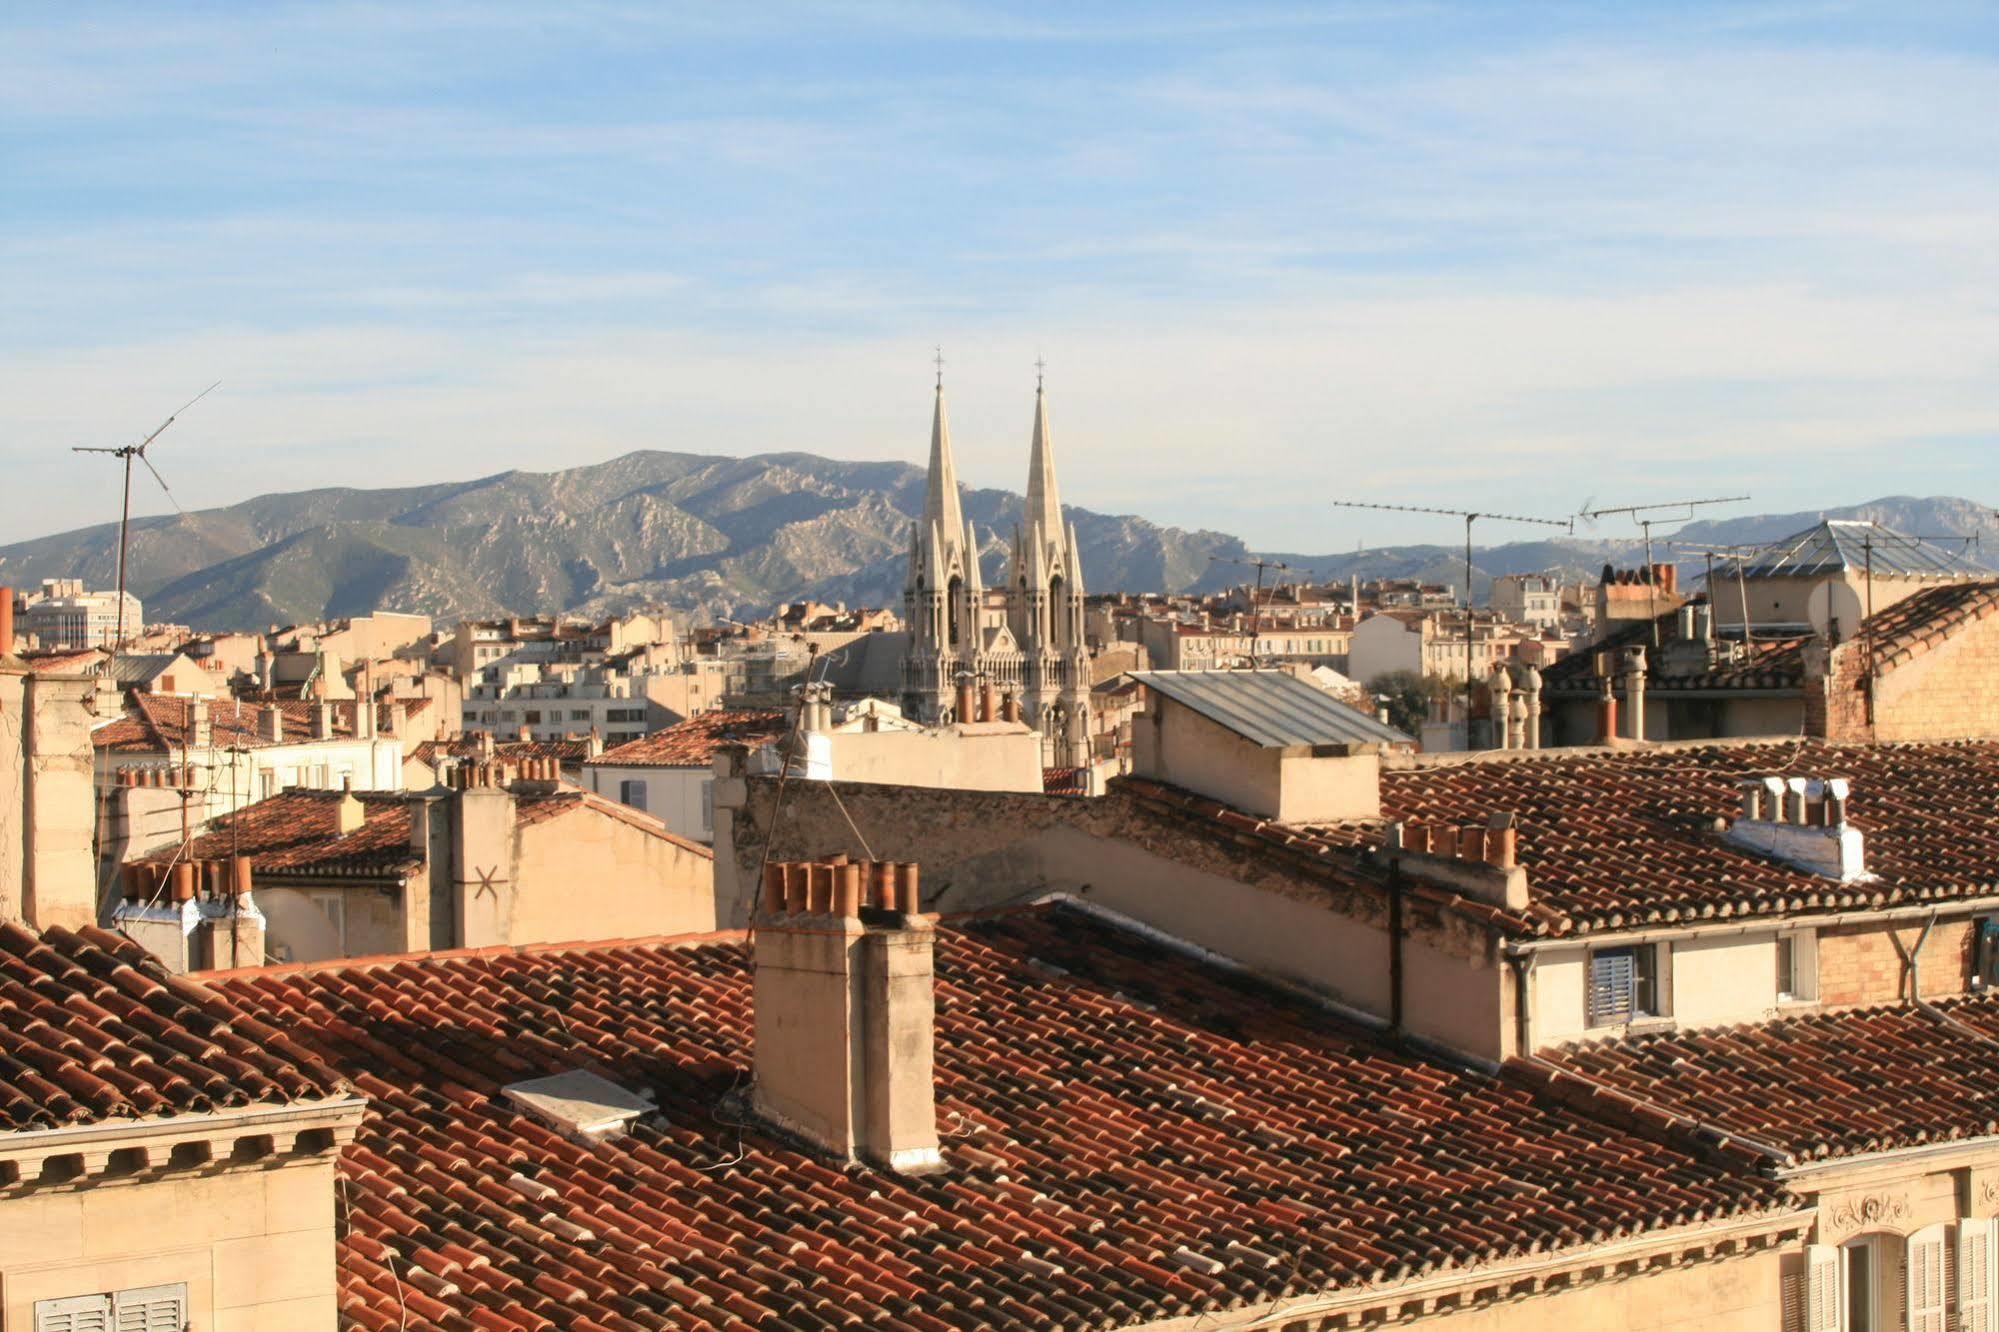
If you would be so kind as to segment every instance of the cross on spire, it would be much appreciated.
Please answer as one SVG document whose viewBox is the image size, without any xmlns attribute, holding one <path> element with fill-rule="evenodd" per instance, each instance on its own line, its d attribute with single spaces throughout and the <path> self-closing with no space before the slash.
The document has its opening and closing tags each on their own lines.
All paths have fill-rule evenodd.
<svg viewBox="0 0 1999 1332">
<path fill-rule="evenodd" d="M 933 359 L 936 369 L 936 386 L 941 389 L 943 369 L 945 361 L 941 353 L 941 345 L 934 348 L 935 354 Z"/>
<path fill-rule="evenodd" d="M 1045 361 L 1039 353 L 1034 363 L 1037 373 L 1037 392 L 1042 391 L 1045 368 Z"/>
</svg>

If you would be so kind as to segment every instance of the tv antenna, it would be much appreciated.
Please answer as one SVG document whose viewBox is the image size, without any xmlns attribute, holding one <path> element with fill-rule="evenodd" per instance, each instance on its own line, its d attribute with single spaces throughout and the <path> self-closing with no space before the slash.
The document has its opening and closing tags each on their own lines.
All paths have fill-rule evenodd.
<svg viewBox="0 0 1999 1332">
<path fill-rule="evenodd" d="M 1579 516 L 1592 522 L 1603 517 L 1616 514 L 1628 514 L 1643 529 L 1651 645 L 1656 649 L 1660 643 L 1657 604 L 1657 578 L 1653 567 L 1651 534 L 1654 523 L 1674 524 L 1691 521 L 1694 508 L 1710 505 L 1746 501 L 1751 497 L 1745 495 L 1621 506 L 1588 508 L 1588 500 Z M 1674 511 L 1653 517 L 1655 510 Z"/>
<path fill-rule="evenodd" d="M 1464 552 L 1465 572 L 1465 611 L 1464 624 L 1466 643 L 1465 722 L 1466 749 L 1471 748 L 1471 715 L 1473 692 L 1475 686 L 1472 577 L 1473 567 L 1472 533 L 1474 524 L 1481 518 L 1502 521 L 1561 527 L 1573 534 L 1574 520 L 1558 520 L 1489 512 L 1455 510 L 1433 507 L 1350 501 L 1328 501 L 1332 506 L 1387 511 L 1433 514 L 1463 518 L 1465 526 Z"/>
<path fill-rule="evenodd" d="M 116 567 L 117 629 L 112 648 L 114 659 L 124 642 L 125 603 L 132 461 L 136 457 L 154 477 L 178 512 L 186 513 L 163 478 L 146 455 L 149 447 L 183 413 L 221 384 L 217 380 L 167 417 L 157 428 L 137 444 L 114 447 L 72 446 L 75 452 L 111 455 L 120 458 L 124 464 L 123 492 Z"/>
<path fill-rule="evenodd" d="M 1263 574 L 1266 569 L 1290 571 L 1293 567 L 1281 562 L 1259 558 L 1242 559 L 1210 555 L 1210 563 L 1222 563 L 1246 567 L 1253 567 L 1258 571 L 1252 601 L 1250 657 L 1251 670 L 1257 669 L 1260 664 L 1258 649 L 1260 641 L 1260 620 L 1262 613 L 1262 596 Z"/>
</svg>

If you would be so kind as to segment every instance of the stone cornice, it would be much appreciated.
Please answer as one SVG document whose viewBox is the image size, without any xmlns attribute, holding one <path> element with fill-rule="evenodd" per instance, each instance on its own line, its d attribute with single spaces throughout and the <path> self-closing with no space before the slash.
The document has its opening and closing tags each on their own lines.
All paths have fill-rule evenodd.
<svg viewBox="0 0 1999 1332">
<path fill-rule="evenodd" d="M 154 1176 L 169 1171 L 217 1170 L 234 1165 L 262 1165 L 332 1153 L 353 1140 L 362 1120 L 367 1098 L 351 1095 L 278 1105 L 263 1104 L 208 1113 L 111 1120 L 47 1130 L 30 1130 L 0 1134 L 0 1196 Z"/>
</svg>

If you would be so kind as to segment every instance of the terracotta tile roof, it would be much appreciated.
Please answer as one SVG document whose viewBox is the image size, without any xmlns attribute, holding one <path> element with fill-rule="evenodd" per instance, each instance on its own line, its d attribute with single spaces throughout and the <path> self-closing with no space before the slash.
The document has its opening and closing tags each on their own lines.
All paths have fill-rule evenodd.
<svg viewBox="0 0 1999 1332">
<path fill-rule="evenodd" d="M 1999 1033 L 1999 995 L 1983 994 L 1944 1001 L 1945 1021 L 1911 1005 L 1818 1013 L 1743 1026 L 1638 1036 L 1562 1047 L 1542 1055 L 1549 1064 L 1666 1108 L 1772 1145 L 1790 1163 L 1999 1134 L 1999 1080 L 1993 1077 Z"/>
<path fill-rule="evenodd" d="M 423 797 L 403 792 L 355 792 L 364 807 L 363 826 L 344 835 L 338 834 L 335 809 L 343 794 L 334 791 L 292 789 L 220 818 L 192 842 L 184 858 L 219 859 L 236 853 L 251 857 L 255 873 L 398 875 L 421 866 L 422 860 L 410 847 L 410 805 Z M 712 857 L 712 850 L 671 834 L 658 820 L 570 786 L 548 794 L 516 794 L 515 827 L 527 827 L 586 808 L 640 828 L 702 855 Z M 146 863 L 169 863 L 179 852 L 171 848 L 143 858 Z"/>
<path fill-rule="evenodd" d="M 1729 743 L 1625 751 L 1559 750 L 1383 771 L 1380 785 L 1383 820 L 1327 825 L 1283 825 L 1159 783 L 1125 777 L 1116 787 L 1241 846 L 1352 882 L 1354 853 L 1382 845 L 1386 819 L 1480 826 L 1494 813 L 1512 813 L 1518 821 L 1518 863 L 1527 869 L 1532 900 L 1522 913 L 1447 894 L 1449 909 L 1515 934 L 1539 936 L 1755 916 L 1795 915 L 1999 895 L 1999 742 L 1966 741 L 1873 745 L 1800 741 Z M 1775 773 L 1851 778 L 1850 821 L 1864 832 L 1870 881 L 1840 884 L 1726 844 L 1714 832 L 1716 820 L 1732 820 L 1740 808 L 1739 777 Z"/>
<path fill-rule="evenodd" d="M 708 766 L 724 745 L 741 744 L 753 748 L 781 737 L 787 728 L 783 711 L 756 709 L 720 709 L 701 714 L 641 738 L 605 751 L 600 757 L 588 761 L 592 765 L 627 767 L 673 766 Z"/>
<path fill-rule="evenodd" d="M 1482 823 L 1492 813 L 1513 813 L 1519 819 L 1518 862 L 1526 868 L 1535 905 L 1555 913 L 1556 922 L 1537 922 L 1536 933 L 1563 933 L 1654 924 L 1907 904 L 1999 893 L 1999 743 L 1970 741 L 1871 745 L 1802 740 L 1777 743 L 1733 743 L 1624 751 L 1554 751 L 1510 760 L 1475 761 L 1384 772 L 1381 783 L 1383 817 L 1431 822 Z M 1866 865 L 1878 880 L 1845 885 L 1723 843 L 1712 831 L 1717 819 L 1732 820 L 1739 810 L 1738 778 L 1778 772 L 1851 778 L 1850 819 L 1866 836 Z M 1379 825 L 1351 825 L 1316 830 L 1333 840 L 1373 846 L 1381 840 Z"/>
<path fill-rule="evenodd" d="M 1650 652 L 1647 661 L 1647 687 L 1654 690 L 1800 690 L 1804 684 L 1803 647 L 1810 638 L 1796 636 L 1772 639 L 1755 639 L 1746 645 L 1728 644 L 1738 653 L 1733 660 L 1718 657 L 1712 668 L 1690 671 L 1664 651 Z M 1588 648 L 1571 654 L 1543 669 L 1544 688 L 1559 693 L 1583 692 L 1594 696 L 1600 689 L 1593 656 L 1598 651 L 1650 644 L 1651 622 L 1641 621 L 1622 627 Z M 1678 636 L 1677 611 L 1658 617 L 1661 643 L 1672 643 Z"/>
<path fill-rule="evenodd" d="M 1316 829 L 1263 819 L 1183 789 L 1138 777 L 1115 778 L 1110 789 L 1131 798 L 1151 813 L 1197 833 L 1282 862 L 1292 870 L 1320 880 L 1337 892 L 1385 892 L 1385 878 L 1374 873 L 1360 854 L 1378 837 L 1378 829 L 1359 827 Z M 1551 908 L 1534 902 L 1522 912 L 1412 881 L 1404 888 L 1411 896 L 1514 935 L 1545 934 L 1565 928 L 1563 916 Z"/>
<path fill-rule="evenodd" d="M 321 1097 L 345 1090 L 337 1074 L 284 1033 L 228 996 L 169 974 L 148 951 L 125 937 L 88 925 L 74 932 L 54 927 L 40 935 L 10 921 L 0 923 L 0 1132 L 50 1129 L 116 1119 L 205 1113 L 228 1107 Z"/>
<path fill-rule="evenodd" d="M 124 717 L 92 731 L 93 746 L 114 752 L 160 752 L 179 749 L 186 741 L 192 700 L 184 697 L 137 694 L 131 696 Z M 207 702 L 216 746 L 264 747 L 276 743 L 263 737 L 259 724 L 259 711 L 269 705 L 281 709 L 283 743 L 303 743 L 312 739 L 316 704 L 296 701 L 259 702 L 231 699 L 212 699 Z M 332 701 L 332 733 L 335 738 L 352 738 L 355 733 L 355 701 Z M 387 734 L 391 710 L 397 703 L 377 705 L 377 734 Z"/>
<path fill-rule="evenodd" d="M 586 738 L 527 741 L 494 741 L 491 757 L 504 760 L 539 758 L 553 758 L 566 765 L 580 764 L 590 756 L 590 741 Z M 432 740 L 420 743 L 406 756 L 434 766 L 440 758 L 476 759 L 487 757 L 481 743 L 477 738 L 444 741 Z"/>
<path fill-rule="evenodd" d="M 1043 792 L 1050 795 L 1079 796 L 1087 795 L 1087 769 L 1075 767 L 1048 767 L 1043 769 Z"/>
<path fill-rule="evenodd" d="M 1863 622 L 1863 633 L 1872 641 L 1876 662 L 1883 672 L 1891 671 L 1925 653 L 1960 629 L 1999 612 L 1999 581 L 1953 583 L 1927 589 L 1907 598 Z"/>
<path fill-rule="evenodd" d="M 1389 1282 L 1416 1272 L 1562 1250 L 1663 1227 L 1791 1210 L 1775 1184 L 1743 1171 L 1741 1157 L 1707 1156 L 1604 1124 L 1505 1080 L 1394 1049 L 1308 1004 L 1058 905 L 943 927 L 937 952 L 937 1075 L 948 1172 L 916 1178 L 839 1168 L 730 1113 L 748 1073 L 751 973 L 740 936 L 551 950 L 499 950 L 221 975 L 212 984 L 321 1054 L 371 1097 L 366 1122 L 339 1165 L 352 1218 L 340 1237 L 340 1305 L 347 1325 L 363 1329 L 744 1327 L 1106 1327 L 1227 1309 L 1307 1291 Z M 565 1138 L 504 1101 L 500 1085 L 581 1065 L 657 1101 L 627 1136 L 587 1147 Z"/>
</svg>

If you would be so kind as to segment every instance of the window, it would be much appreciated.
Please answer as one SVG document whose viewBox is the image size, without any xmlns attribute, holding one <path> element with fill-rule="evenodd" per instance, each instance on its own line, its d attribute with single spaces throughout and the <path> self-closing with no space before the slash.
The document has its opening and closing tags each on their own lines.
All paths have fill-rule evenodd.
<svg viewBox="0 0 1999 1332">
<path fill-rule="evenodd" d="M 573 721 L 589 721 L 591 715 L 589 709 L 571 709 L 569 718 Z"/>
<path fill-rule="evenodd" d="M 701 806 L 702 828 L 704 832 L 712 831 L 714 810 L 714 781 L 711 779 L 701 782 Z"/>
<path fill-rule="evenodd" d="M 1974 962 L 1971 983 L 1973 988 L 1980 989 L 1999 984 L 1999 917 L 1987 917 L 1977 920 L 1974 941 Z"/>
<path fill-rule="evenodd" d="M 34 1307 L 34 1332 L 181 1332 L 187 1325 L 187 1288 L 184 1282 L 105 1293 L 38 1301 Z"/>
<path fill-rule="evenodd" d="M 523 719 L 526 723 L 533 724 L 537 724 L 541 723 L 542 719 L 541 711 L 538 709 L 526 711 Z"/>
<path fill-rule="evenodd" d="M 620 802 L 642 811 L 647 809 L 646 798 L 647 792 L 645 780 L 622 780 L 620 784 Z"/>
<path fill-rule="evenodd" d="M 1780 935 L 1776 939 L 1776 990 L 1779 1001 L 1808 1001 L 1816 998 L 1816 962 L 1815 933 L 1807 931 Z"/>
<path fill-rule="evenodd" d="M 311 894 L 311 900 L 328 922 L 338 957 L 347 955 L 347 941 L 345 931 L 345 898 L 341 892 L 320 892 Z"/>
<path fill-rule="evenodd" d="M 1589 1025 L 1594 1026 L 1621 1025 L 1638 1019 L 1660 1016 L 1657 945 L 1638 945 L 1600 950 L 1590 955 L 1587 1000 Z"/>
</svg>

